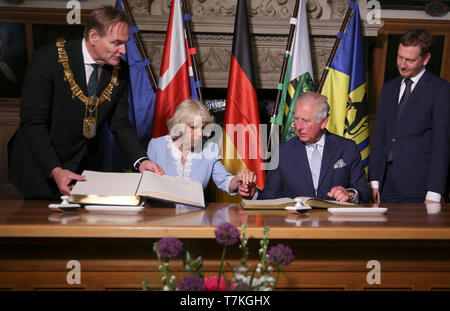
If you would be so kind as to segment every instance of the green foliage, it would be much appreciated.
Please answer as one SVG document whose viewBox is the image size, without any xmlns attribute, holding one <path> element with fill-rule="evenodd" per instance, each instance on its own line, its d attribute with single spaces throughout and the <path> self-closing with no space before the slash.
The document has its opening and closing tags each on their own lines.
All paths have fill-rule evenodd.
<svg viewBox="0 0 450 311">
<path fill-rule="evenodd" d="M 192 273 L 202 278 L 203 280 L 203 265 L 202 258 L 203 257 L 199 256 L 195 259 L 192 259 L 190 252 L 187 249 L 185 258 L 183 261 L 183 265 L 186 272 Z"/>
<path fill-rule="evenodd" d="M 148 279 L 146 278 L 145 277 L 142 283 L 142 287 L 143 291 L 150 291 L 150 284 Z"/>
</svg>

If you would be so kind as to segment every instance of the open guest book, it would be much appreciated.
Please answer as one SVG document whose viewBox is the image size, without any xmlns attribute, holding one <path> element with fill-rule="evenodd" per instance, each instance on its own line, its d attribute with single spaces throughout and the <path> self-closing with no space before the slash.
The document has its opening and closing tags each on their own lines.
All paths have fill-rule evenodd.
<svg viewBox="0 0 450 311">
<path fill-rule="evenodd" d="M 146 196 L 160 200 L 195 206 L 205 208 L 203 189 L 202 184 L 198 182 L 187 179 L 165 175 L 160 176 L 152 172 L 146 171 L 143 173 L 109 173 L 85 170 L 82 174 L 87 180 L 77 182 L 71 192 L 69 201 L 74 203 L 89 204 L 122 205 L 138 206 Z"/>
<path fill-rule="evenodd" d="M 331 208 L 341 208 L 358 207 L 362 206 L 351 203 L 343 202 L 339 202 L 332 200 L 326 200 L 310 197 L 297 197 L 294 199 L 288 198 L 284 198 L 265 200 L 249 200 L 243 199 L 241 202 L 241 206 L 245 209 L 284 209 L 289 206 L 294 206 L 298 202 L 302 206 L 313 208 L 320 208 L 324 209 Z"/>
</svg>

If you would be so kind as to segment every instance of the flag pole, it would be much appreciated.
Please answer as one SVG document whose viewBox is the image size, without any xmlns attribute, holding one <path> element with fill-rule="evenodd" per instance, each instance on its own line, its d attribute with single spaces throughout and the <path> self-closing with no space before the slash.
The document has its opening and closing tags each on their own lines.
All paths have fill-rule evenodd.
<svg viewBox="0 0 450 311">
<path fill-rule="evenodd" d="M 147 55 L 141 40 L 139 32 L 135 32 L 134 34 L 133 32 L 133 38 L 137 46 L 137 48 L 141 57 L 141 59 L 148 59 Z M 136 27 L 136 24 L 133 17 L 127 0 L 121 0 L 124 7 L 124 8 L 130 28 Z M 157 83 L 150 64 L 148 64 L 145 68 L 151 85 L 154 92 L 158 91 L 157 90 Z"/>
<path fill-rule="evenodd" d="M 282 66 L 278 86 L 278 90 L 276 99 L 274 107 L 272 113 L 272 117 L 276 117 L 278 112 L 281 101 L 282 91 L 282 86 L 284 83 L 288 60 L 290 51 L 292 47 L 294 34 L 298 21 L 295 24 L 291 23 L 290 26 L 288 38 L 286 46 L 285 55 Z M 298 11 L 300 0 L 296 0 L 293 14 L 292 18 L 297 20 L 298 16 Z M 274 128 L 274 124 L 272 122 L 271 126 L 270 133 L 268 140 L 268 147 L 271 148 L 271 139 Z"/>
<path fill-rule="evenodd" d="M 203 103 L 203 99 L 201 87 L 201 83 L 198 70 L 196 54 L 196 50 L 193 43 L 191 27 L 191 17 L 188 9 L 186 0 L 182 0 L 183 18 L 185 26 L 186 34 L 188 45 L 189 50 L 190 50 L 189 54 L 191 58 L 192 68 L 199 100 Z"/>
<path fill-rule="evenodd" d="M 335 41 L 334 45 L 331 52 L 326 64 L 320 80 L 319 84 L 317 88 L 317 92 L 321 93 L 323 87 L 327 76 L 329 71 L 329 68 L 333 62 L 342 39 L 338 36 Z M 339 33 L 343 33 L 346 29 L 353 13 L 353 9 L 349 7 L 348 8 L 342 24 L 340 28 Z M 351 0 L 351 2 L 356 2 L 353 0 Z"/>
</svg>

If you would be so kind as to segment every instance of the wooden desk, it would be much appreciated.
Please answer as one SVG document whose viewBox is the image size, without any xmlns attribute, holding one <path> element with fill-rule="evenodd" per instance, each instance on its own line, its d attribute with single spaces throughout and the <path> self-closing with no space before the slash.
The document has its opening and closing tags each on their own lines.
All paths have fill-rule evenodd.
<svg viewBox="0 0 450 311">
<path fill-rule="evenodd" d="M 393 289 L 417 290 L 450 289 L 450 205 L 444 205 L 438 210 L 421 205 L 387 205 L 388 213 L 382 216 L 334 216 L 323 210 L 312 210 L 306 216 L 285 211 L 244 211 L 237 206 L 217 203 L 209 204 L 207 210 L 191 210 L 184 208 L 159 208 L 146 206 L 143 213 L 126 215 L 97 213 L 82 211 L 67 213 L 54 212 L 47 208 L 49 201 L 0 201 L 0 289 L 30 290 L 61 289 L 78 289 L 85 290 L 140 289 L 143 278 L 148 278 L 152 287 L 159 288 L 161 275 L 157 268 L 158 264 L 152 250 L 153 243 L 162 237 L 175 236 L 181 239 L 185 247 L 196 256 L 202 255 L 204 259 L 204 270 L 206 275 L 216 274 L 219 264 L 221 246 L 214 240 L 214 229 L 223 222 L 231 222 L 239 227 L 244 221 L 249 224 L 251 263 L 255 266 L 257 262 L 257 252 L 264 225 L 270 226 L 270 245 L 281 243 L 291 246 L 295 255 L 295 261 L 284 269 L 287 275 L 282 275 L 278 284 L 278 289 L 317 289 L 340 290 Z M 67 273 L 72 269 L 65 267 L 70 260 L 78 260 L 81 265 L 81 284 L 69 285 L 66 281 Z M 381 266 L 381 284 L 368 284 L 366 279 L 369 271 L 367 264 L 369 260 L 378 260 Z M 228 250 L 227 261 L 235 265 L 241 257 L 237 246 Z M 171 268 L 180 280 L 183 270 L 181 260 L 171 261 Z"/>
</svg>

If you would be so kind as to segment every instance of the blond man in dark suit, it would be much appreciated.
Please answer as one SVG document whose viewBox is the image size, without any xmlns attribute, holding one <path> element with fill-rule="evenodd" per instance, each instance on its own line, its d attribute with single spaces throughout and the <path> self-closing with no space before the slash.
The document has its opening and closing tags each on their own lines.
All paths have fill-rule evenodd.
<svg viewBox="0 0 450 311">
<path fill-rule="evenodd" d="M 55 199 L 61 194 L 69 194 L 73 183 L 85 179 L 79 174 L 85 169 L 99 169 L 98 139 L 97 131 L 106 120 L 117 141 L 135 169 L 140 171 L 149 170 L 161 172 L 159 166 L 147 159 L 145 148 L 139 142 L 134 129 L 128 119 L 128 88 L 129 74 L 128 67 L 121 57 L 126 51 L 125 43 L 129 40 L 129 27 L 124 13 L 110 6 L 101 6 L 93 11 L 86 24 L 84 38 L 43 48 L 35 52 L 28 68 L 24 83 L 20 115 L 21 119 L 18 129 L 8 144 L 9 160 L 9 179 L 19 189 L 26 199 Z"/>
</svg>

